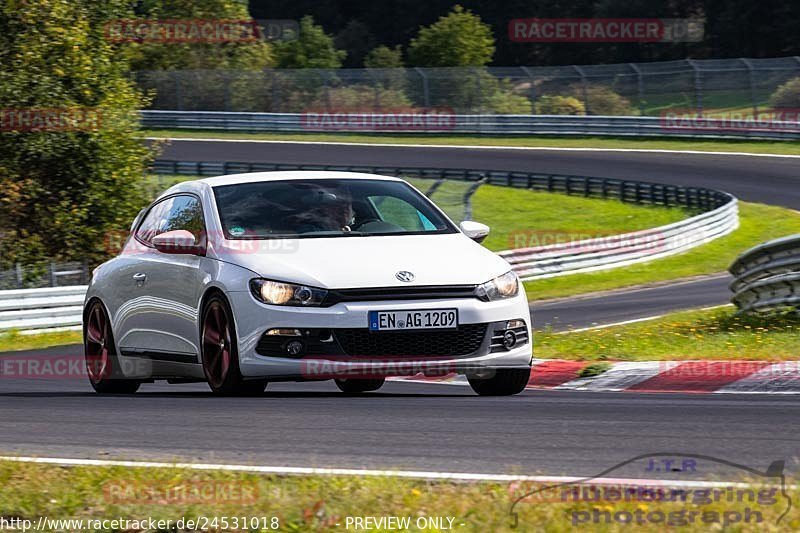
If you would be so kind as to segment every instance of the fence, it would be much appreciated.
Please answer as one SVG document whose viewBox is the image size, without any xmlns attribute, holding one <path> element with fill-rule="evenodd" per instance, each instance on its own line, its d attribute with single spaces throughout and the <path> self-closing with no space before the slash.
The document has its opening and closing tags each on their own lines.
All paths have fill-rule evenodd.
<svg viewBox="0 0 800 533">
<path fill-rule="evenodd" d="M 745 252 L 732 264 L 729 270 L 735 279 L 730 285 L 734 295 L 731 301 L 743 312 L 765 312 L 784 309 L 800 309 L 800 235 L 793 235 L 764 243 Z"/>
<path fill-rule="evenodd" d="M 537 135 L 644 136 L 735 138 L 788 140 L 800 138 L 800 122 L 772 117 L 759 122 L 743 117 L 711 121 L 698 117 L 682 118 L 546 115 L 449 115 L 445 126 L 439 123 L 430 128 L 419 127 L 422 116 L 408 115 L 404 117 L 387 114 L 350 114 L 330 117 L 330 123 L 323 127 L 309 124 L 308 116 L 304 114 L 221 112 L 173 111 L 146 110 L 141 112 L 143 127 L 177 129 L 205 129 L 239 131 L 282 132 L 332 132 L 439 133 L 512 135 Z"/>
<path fill-rule="evenodd" d="M 546 96 L 574 96 L 588 115 L 659 116 L 667 110 L 690 109 L 700 113 L 724 110 L 744 110 L 758 114 L 758 110 L 771 105 L 770 98 L 781 85 L 800 75 L 800 57 L 781 58 L 696 60 L 580 66 L 453 68 L 363 69 L 269 69 L 262 71 L 189 70 L 177 71 L 139 71 L 132 75 L 142 89 L 156 91 L 151 109 L 161 110 L 299 113 L 315 110 L 338 110 L 355 107 L 375 111 L 414 107 L 428 108 L 445 107 L 457 114 L 546 114 Z"/>
<path fill-rule="evenodd" d="M 738 228 L 738 202 L 731 194 L 709 189 L 686 187 L 616 179 L 517 172 L 424 168 L 319 165 L 296 165 L 238 162 L 186 162 L 162 160 L 155 163 L 153 170 L 158 173 L 214 176 L 228 174 L 284 170 L 319 170 L 359 172 L 435 180 L 428 193 L 435 191 L 444 180 L 470 181 L 474 186 L 467 188 L 465 218 L 471 218 L 471 205 L 467 201 L 481 183 L 596 198 L 609 198 L 636 204 L 684 207 L 701 212 L 685 220 L 661 227 L 605 238 L 584 240 L 562 244 L 504 251 L 500 253 L 523 279 L 543 278 L 617 267 L 657 259 L 682 252 L 728 234 Z"/>
<path fill-rule="evenodd" d="M 24 266 L 20 264 L 16 264 L 14 269 L 6 270 L 0 270 L 0 290 L 46 287 L 53 287 L 86 284 L 89 280 L 89 272 L 88 265 L 84 262 L 64 262 L 60 263 L 50 262 L 50 263 L 37 266 Z"/>
</svg>

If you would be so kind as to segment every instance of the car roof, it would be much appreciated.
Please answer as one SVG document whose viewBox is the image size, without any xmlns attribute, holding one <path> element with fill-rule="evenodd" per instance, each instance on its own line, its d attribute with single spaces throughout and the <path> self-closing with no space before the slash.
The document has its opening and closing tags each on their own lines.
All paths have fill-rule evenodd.
<svg viewBox="0 0 800 533">
<path fill-rule="evenodd" d="M 364 173 L 336 171 L 277 171 L 246 173 L 218 176 L 186 181 L 176 184 L 160 195 L 159 198 L 181 192 L 196 192 L 205 187 L 214 187 L 230 185 L 275 181 L 308 179 L 309 180 L 334 179 L 376 180 L 391 181 L 404 181 L 400 178 Z"/>
<path fill-rule="evenodd" d="M 268 181 L 311 179 L 317 180 L 324 179 L 365 179 L 397 181 L 402 181 L 398 178 L 365 173 L 336 171 L 307 171 L 300 170 L 296 171 L 279 171 L 248 173 L 221 176 L 206 178 L 199 180 L 207 184 L 212 187 L 235 184 Z"/>
</svg>

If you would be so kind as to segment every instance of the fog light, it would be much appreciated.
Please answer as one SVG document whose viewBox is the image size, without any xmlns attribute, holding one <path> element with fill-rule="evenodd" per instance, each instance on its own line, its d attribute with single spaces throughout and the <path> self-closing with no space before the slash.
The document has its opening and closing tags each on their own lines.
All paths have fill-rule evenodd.
<svg viewBox="0 0 800 533">
<path fill-rule="evenodd" d="M 512 349 L 516 345 L 517 341 L 517 337 L 514 332 L 509 330 L 504 333 L 503 338 L 503 346 L 508 350 Z"/>
<path fill-rule="evenodd" d="M 271 329 L 266 332 L 266 335 L 287 336 L 301 336 L 300 330 L 296 329 L 290 329 L 274 328 L 276 329 Z"/>
<path fill-rule="evenodd" d="M 285 349 L 290 356 L 296 356 L 300 354 L 304 349 L 304 344 L 300 341 L 294 340 L 289 342 L 285 345 Z"/>
<path fill-rule="evenodd" d="M 515 319 L 507 321 L 506 325 L 506 329 L 514 329 L 524 327 L 526 325 L 524 321 L 520 319 Z"/>
</svg>

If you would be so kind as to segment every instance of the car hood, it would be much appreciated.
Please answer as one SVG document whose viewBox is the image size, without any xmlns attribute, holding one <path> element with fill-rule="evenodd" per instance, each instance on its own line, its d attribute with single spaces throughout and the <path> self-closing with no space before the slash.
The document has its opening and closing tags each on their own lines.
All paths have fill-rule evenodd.
<svg viewBox="0 0 800 533">
<path fill-rule="evenodd" d="M 262 241 L 225 241 L 215 252 L 220 259 L 246 268 L 265 278 L 311 285 L 324 288 L 378 287 L 477 284 L 485 282 L 510 270 L 510 266 L 506 261 L 460 233 L 453 234 L 320 238 Z M 396 276 L 397 271 L 410 271 L 416 278 L 411 282 L 400 282 Z"/>
</svg>

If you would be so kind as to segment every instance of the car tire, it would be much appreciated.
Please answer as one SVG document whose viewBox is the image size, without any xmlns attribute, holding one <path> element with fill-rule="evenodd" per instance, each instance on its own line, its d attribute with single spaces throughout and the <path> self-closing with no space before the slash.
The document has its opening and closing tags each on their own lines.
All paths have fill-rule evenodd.
<svg viewBox="0 0 800 533">
<path fill-rule="evenodd" d="M 205 303 L 201 316 L 200 338 L 202 367 L 208 384 L 214 394 L 233 396 L 259 395 L 263 393 L 267 385 L 267 380 L 245 380 L 241 373 L 239 365 L 237 339 L 230 306 L 225 298 L 218 294 L 213 294 Z"/>
<path fill-rule="evenodd" d="M 487 378 L 481 378 L 468 376 L 468 381 L 474 392 L 481 396 L 506 396 L 518 394 L 524 390 L 530 378 L 531 369 L 528 368 L 524 369 L 497 369 L 493 377 Z"/>
<path fill-rule="evenodd" d="M 90 384 L 97 393 L 104 394 L 133 394 L 140 388 L 140 381 L 125 378 L 118 360 L 110 320 L 103 304 L 98 300 L 93 300 L 86 309 L 83 328 L 85 365 Z"/>
<path fill-rule="evenodd" d="M 359 393 L 375 391 L 381 388 L 385 382 L 385 378 L 377 378 L 373 379 L 336 379 L 335 382 L 338 388 L 345 393 Z"/>
</svg>

